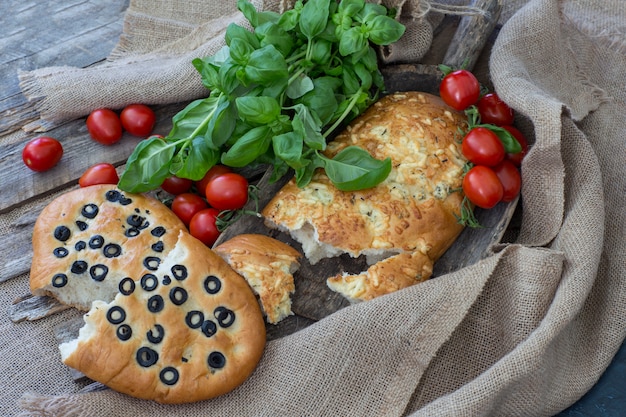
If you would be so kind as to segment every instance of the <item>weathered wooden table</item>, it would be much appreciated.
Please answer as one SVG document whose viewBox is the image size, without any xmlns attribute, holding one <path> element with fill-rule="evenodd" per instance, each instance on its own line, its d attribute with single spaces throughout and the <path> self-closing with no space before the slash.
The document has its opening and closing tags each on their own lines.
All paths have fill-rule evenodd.
<svg viewBox="0 0 626 417">
<path fill-rule="evenodd" d="M 36 136 L 36 132 L 26 132 L 23 127 L 33 128 L 37 126 L 35 112 L 22 93 L 19 85 L 18 70 L 27 70 L 56 65 L 67 65 L 81 67 L 91 66 L 105 59 L 117 43 L 122 29 L 124 12 L 128 6 L 128 0 L 116 0 L 105 2 L 92 2 L 57 0 L 42 2 L 24 2 L 16 0 L 3 0 L 0 5 L 0 106 L 0 216 L 6 219 L 6 227 L 0 227 L 0 291 L 3 282 L 15 279 L 26 281 L 32 255 L 31 238 L 32 227 L 38 214 L 52 196 L 77 186 L 77 180 L 87 167 L 99 162 L 108 162 L 121 167 L 139 139 L 127 135 L 115 146 L 99 145 L 90 139 L 83 119 L 70 121 L 46 133 L 60 140 L 63 144 L 65 153 L 61 162 L 53 170 L 43 173 L 32 172 L 22 163 L 21 152 L 26 142 Z M 155 107 L 158 119 L 154 132 L 166 134 L 171 126 L 171 117 L 187 103 Z M 592 391 L 583 402 L 575 405 L 571 410 L 581 411 L 595 409 L 595 403 L 603 401 L 606 407 L 605 389 L 617 386 L 610 381 L 599 385 L 599 392 Z M 304 317 L 296 317 L 279 331 L 287 333 L 309 324 L 310 320 Z M 6 321 L 10 320 L 7 313 L 10 306 L 3 304 L 0 319 Z M 623 389 L 614 404 L 615 409 L 623 409 Z M 623 366 L 617 358 L 613 369 Z M 617 357 L 624 361 L 625 349 Z M 442 56 L 431 56 L 435 63 Z M 613 375 L 609 369 L 607 379 Z M 421 68 L 418 72 L 428 72 Z M 397 77 L 397 73 L 389 75 Z"/>
</svg>

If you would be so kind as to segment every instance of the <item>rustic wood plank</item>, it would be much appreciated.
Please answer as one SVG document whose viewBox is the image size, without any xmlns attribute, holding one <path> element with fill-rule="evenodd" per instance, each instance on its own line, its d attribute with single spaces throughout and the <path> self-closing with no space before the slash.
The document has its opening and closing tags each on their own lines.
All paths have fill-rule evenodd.
<svg viewBox="0 0 626 417">
<path fill-rule="evenodd" d="M 12 16 L 2 26 L 4 35 L 0 40 L 0 50 L 4 51 L 0 58 L 0 77 L 2 88 L 0 95 L 0 136 L 16 130 L 37 117 L 32 107 L 21 93 L 17 76 L 18 70 L 29 70 L 56 65 L 66 65 L 78 67 L 89 66 L 106 58 L 117 43 L 122 29 L 124 12 L 128 5 L 128 0 L 103 3 L 78 1 L 68 2 L 61 0 L 48 1 L 34 8 L 32 4 L 14 0 L 8 0 L 0 4 L 0 14 Z M 33 24 L 41 19 L 42 7 L 46 16 L 50 16 L 45 25 Z M 76 15 L 93 16 L 88 19 L 75 19 Z"/>
<path fill-rule="evenodd" d="M 26 295 L 15 301 L 8 309 L 8 315 L 11 320 L 16 323 L 26 320 L 32 321 L 40 319 L 70 308 L 69 306 L 62 304 L 51 297 Z"/>
</svg>

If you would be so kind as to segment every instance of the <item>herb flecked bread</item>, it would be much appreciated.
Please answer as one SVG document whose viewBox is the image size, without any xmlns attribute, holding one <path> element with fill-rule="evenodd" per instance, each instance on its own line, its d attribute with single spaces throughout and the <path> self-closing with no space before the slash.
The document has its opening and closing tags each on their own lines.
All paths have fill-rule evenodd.
<svg viewBox="0 0 626 417">
<path fill-rule="evenodd" d="M 364 300 L 388 293 L 430 278 L 433 264 L 453 243 L 463 228 L 458 221 L 464 196 L 461 191 L 464 166 L 467 162 L 461 151 L 461 129 L 467 129 L 467 120 L 465 115 L 450 108 L 438 97 L 421 92 L 402 92 L 383 97 L 353 122 L 327 146 L 325 154 L 331 157 L 347 146 L 354 145 L 362 147 L 377 159 L 392 158 L 392 170 L 388 178 L 376 187 L 360 191 L 344 192 L 335 188 L 322 170 L 318 170 L 309 184 L 299 189 L 293 180 L 286 184 L 262 211 L 266 225 L 285 231 L 302 244 L 303 253 L 312 265 L 324 258 L 335 257 L 345 253 L 353 257 L 366 256 L 370 269 L 358 275 L 341 274 L 327 280 L 330 288 L 341 293 L 352 301 Z"/>
<path fill-rule="evenodd" d="M 60 345 L 62 362 L 89 377 L 125 394 L 164 403 L 184 403 L 211 398 L 228 392 L 242 383 L 254 370 L 263 352 L 266 338 L 264 321 L 257 299 L 245 280 L 212 250 L 190 235 L 171 211 L 155 199 L 142 195 L 124 193 L 112 186 L 93 186 L 75 190 L 59 197 L 43 210 L 35 227 L 31 286 L 34 293 L 49 294 L 68 304 L 90 309 L 84 316 L 85 323 L 76 339 Z"/>
</svg>

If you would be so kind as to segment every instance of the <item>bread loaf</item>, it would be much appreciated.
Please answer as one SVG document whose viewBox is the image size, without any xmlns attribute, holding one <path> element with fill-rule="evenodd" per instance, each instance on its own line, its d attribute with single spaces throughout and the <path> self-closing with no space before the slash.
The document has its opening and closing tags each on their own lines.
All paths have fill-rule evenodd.
<svg viewBox="0 0 626 417">
<path fill-rule="evenodd" d="M 428 278 L 434 261 L 438 259 L 455 240 L 463 228 L 457 220 L 460 215 L 463 196 L 461 191 L 464 166 L 467 162 L 461 151 L 462 131 L 468 126 L 465 115 L 446 106 L 439 97 L 419 92 L 404 92 L 383 97 L 353 122 L 328 145 L 324 155 L 332 157 L 347 146 L 356 145 L 366 150 L 377 159 L 392 158 L 392 170 L 387 179 L 377 186 L 366 190 L 345 192 L 336 189 L 322 170 L 316 171 L 311 182 L 303 188 L 298 188 L 293 180 L 286 184 L 262 211 L 266 225 L 290 233 L 293 238 L 301 243 L 304 254 L 312 265 L 323 258 L 334 257 L 347 253 L 353 257 L 366 256 L 369 266 L 390 257 L 385 267 L 379 270 L 375 279 L 364 272 L 359 278 L 335 277 L 328 284 L 338 291 L 349 283 L 368 288 L 362 294 L 382 294 Z M 401 262 L 405 255 L 395 259 L 394 255 L 411 254 L 418 252 L 424 256 L 412 255 L 412 269 L 416 271 L 412 279 L 398 281 L 396 273 L 393 280 L 382 271 L 390 271 L 394 262 Z M 354 294 L 345 293 L 349 299 L 354 300 Z"/>
</svg>

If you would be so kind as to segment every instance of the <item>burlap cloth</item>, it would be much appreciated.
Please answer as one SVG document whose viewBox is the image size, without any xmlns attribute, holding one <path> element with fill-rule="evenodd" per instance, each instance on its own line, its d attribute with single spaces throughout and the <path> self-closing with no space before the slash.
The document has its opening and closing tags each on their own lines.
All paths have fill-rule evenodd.
<svg viewBox="0 0 626 417">
<path fill-rule="evenodd" d="M 505 242 L 493 248 L 493 255 L 469 267 L 394 294 L 347 308 L 291 336 L 270 342 L 254 375 L 234 392 L 209 402 L 164 407 L 153 402 L 139 401 L 109 390 L 81 394 L 60 363 L 51 328 L 75 313 L 70 311 L 36 323 L 9 324 L 3 316 L 0 345 L 7 394 L 3 403 L 7 416 L 17 412 L 17 399 L 21 398 L 22 416 L 551 416 L 579 399 L 600 377 L 626 336 L 626 3 L 621 0 L 526 0 L 506 2 L 501 18 L 504 24 L 497 38 L 488 63 L 492 83 L 501 96 L 516 109 L 523 130 L 534 138 L 534 145 L 523 163 L 523 216 L 515 242 Z M 178 13 L 178 2 L 131 0 L 125 33 L 107 71 L 87 70 L 85 79 L 109 78 L 116 62 L 145 66 L 145 71 L 163 72 L 157 86 L 143 81 L 151 77 L 137 73 L 131 81 L 136 86 L 123 94 L 108 95 L 105 88 L 98 87 L 104 104 L 113 105 L 130 97 L 139 101 L 161 91 L 161 98 L 186 100 L 200 91 L 189 78 L 179 78 L 166 60 L 168 44 L 157 35 L 174 33 L 181 39 L 177 47 L 205 49 L 207 44 L 187 45 L 190 35 L 211 28 L 215 33 L 221 28 L 197 26 L 206 19 L 206 13 Z M 25 284 L 5 283 L 1 296 L 4 305 L 10 302 L 13 286 Z M 156 50 L 163 54 L 160 67 L 142 62 Z M 184 10 L 199 10 L 206 2 L 183 1 Z M 53 69 L 52 72 L 72 73 L 70 69 Z"/>
</svg>

